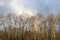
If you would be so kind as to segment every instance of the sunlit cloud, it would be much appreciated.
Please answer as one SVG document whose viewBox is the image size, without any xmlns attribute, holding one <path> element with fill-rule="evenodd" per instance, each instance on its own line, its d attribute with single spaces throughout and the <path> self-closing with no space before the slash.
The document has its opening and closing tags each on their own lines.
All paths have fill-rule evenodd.
<svg viewBox="0 0 60 40">
<path fill-rule="evenodd" d="M 56 12 L 56 13 L 60 11 L 60 0 L 0 0 L 0 12 L 5 12 L 3 13 L 7 12 L 5 13 L 12 12 L 13 12 L 17 14 L 18 15 L 20 15 L 24 13 L 24 12 L 30 15 L 34 15 L 35 13 L 40 12 L 44 14 L 47 14 L 49 12 L 54 12 L 52 13 Z"/>
<path fill-rule="evenodd" d="M 29 9 L 25 8 L 24 3 L 20 1 L 20 2 L 19 4 L 19 0 L 14 0 L 10 3 L 10 7 L 12 10 L 13 11 L 18 15 L 21 15 L 23 12 L 29 14 L 29 15 L 33 15 L 32 11 L 30 10 L 32 9 Z"/>
<path fill-rule="evenodd" d="M 21 15 L 24 12 L 30 15 L 34 15 L 36 12 L 43 10 L 43 8 L 46 5 L 47 2 L 46 2 L 47 0 L 10 0 L 8 1 L 8 0 L 1 0 L 1 3 L 0 4 L 2 4 L 0 6 L 3 5 L 4 8 L 6 8 L 6 9 L 10 9 L 12 12 L 15 12 L 17 15 Z M 4 4 L 4 5 L 3 4 Z"/>
</svg>

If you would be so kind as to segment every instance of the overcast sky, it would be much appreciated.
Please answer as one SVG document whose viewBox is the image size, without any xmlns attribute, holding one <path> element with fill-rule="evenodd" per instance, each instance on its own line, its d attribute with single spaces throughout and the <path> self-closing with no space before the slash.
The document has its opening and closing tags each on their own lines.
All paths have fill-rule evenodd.
<svg viewBox="0 0 60 40">
<path fill-rule="evenodd" d="M 29 13 L 29 15 L 32 15 L 38 11 L 38 12 L 42 12 L 42 14 L 46 14 L 50 12 L 51 12 L 55 13 L 60 12 L 60 0 L 0 0 L 0 12 L 4 14 L 5 13 L 14 12 L 18 14 L 18 15 L 22 13 L 23 12 Z"/>
</svg>

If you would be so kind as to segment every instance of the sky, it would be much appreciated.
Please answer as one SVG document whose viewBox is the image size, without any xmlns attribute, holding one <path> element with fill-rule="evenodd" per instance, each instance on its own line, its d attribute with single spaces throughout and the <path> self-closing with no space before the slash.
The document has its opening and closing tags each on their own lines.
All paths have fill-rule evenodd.
<svg viewBox="0 0 60 40">
<path fill-rule="evenodd" d="M 19 15 L 25 13 L 30 14 L 28 15 L 33 15 L 38 12 L 40 12 L 44 15 L 45 15 L 52 12 L 53 13 L 55 13 L 60 12 L 60 0 L 0 0 L 0 13 L 7 14 L 5 13 L 13 12 L 17 15 Z"/>
</svg>

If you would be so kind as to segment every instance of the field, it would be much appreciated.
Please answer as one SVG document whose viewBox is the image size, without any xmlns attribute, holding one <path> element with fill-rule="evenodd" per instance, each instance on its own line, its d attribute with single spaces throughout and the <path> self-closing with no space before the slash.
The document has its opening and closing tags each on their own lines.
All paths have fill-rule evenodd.
<svg viewBox="0 0 60 40">
<path fill-rule="evenodd" d="M 16 16 L 12 14 L 7 14 L 9 15 L 5 16 L 1 14 L 0 15 L 0 40 L 60 40 L 60 18 L 59 14 L 55 16 L 52 14 L 49 15 L 45 17 L 39 13 L 37 13 L 37 14 L 33 16 L 29 16 L 25 15 Z M 57 30 L 57 28 L 58 28 L 58 29 Z"/>
</svg>

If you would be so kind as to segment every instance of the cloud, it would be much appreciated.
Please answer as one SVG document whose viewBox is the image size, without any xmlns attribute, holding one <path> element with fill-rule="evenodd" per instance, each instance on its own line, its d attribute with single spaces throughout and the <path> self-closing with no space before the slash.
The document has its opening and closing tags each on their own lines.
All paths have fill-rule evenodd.
<svg viewBox="0 0 60 40">
<path fill-rule="evenodd" d="M 24 12 L 30 15 L 34 15 L 34 13 L 39 12 L 41 11 L 44 15 L 45 14 L 49 12 L 56 12 L 60 11 L 60 0 L 0 0 L 0 12 L 5 12 L 3 13 L 7 12 L 6 13 L 10 12 L 14 12 L 19 15 L 23 13 Z"/>
<path fill-rule="evenodd" d="M 12 11 L 16 13 L 18 13 L 18 15 L 22 13 L 23 12 L 25 12 L 29 14 L 30 15 L 32 15 L 38 11 L 42 10 L 43 6 L 47 4 L 44 3 L 48 3 L 46 1 L 48 0 L 0 0 L 1 4 L 0 2 L 1 5 L 0 6 L 4 8 L 7 10 L 7 9 Z M 2 6 L 2 5 L 3 5 L 4 6 Z M 3 8 L 3 10 L 4 10 L 4 9 Z"/>
<path fill-rule="evenodd" d="M 5 0 L 0 0 L 0 13 L 6 14 L 10 12 L 11 12 L 11 10 L 9 6 L 9 2 L 11 1 Z"/>
<path fill-rule="evenodd" d="M 4 6 L 4 3 L 0 0 L 0 6 Z"/>
<path fill-rule="evenodd" d="M 29 0 L 14 0 L 10 2 L 10 6 L 13 11 L 17 13 L 18 13 L 18 15 L 23 13 L 24 12 L 30 15 L 33 15 L 33 9 L 35 13 L 36 11 L 36 10 L 34 6 L 34 3 L 32 3 L 34 1 L 31 0 L 31 2 L 31 4 Z"/>
<path fill-rule="evenodd" d="M 26 12 L 30 14 L 28 15 L 32 15 L 37 12 L 41 11 L 42 12 L 45 6 L 49 1 L 50 0 L 12 0 L 10 6 L 12 7 L 10 8 L 14 8 L 12 10 L 17 13 L 20 14 L 23 12 Z"/>
</svg>

